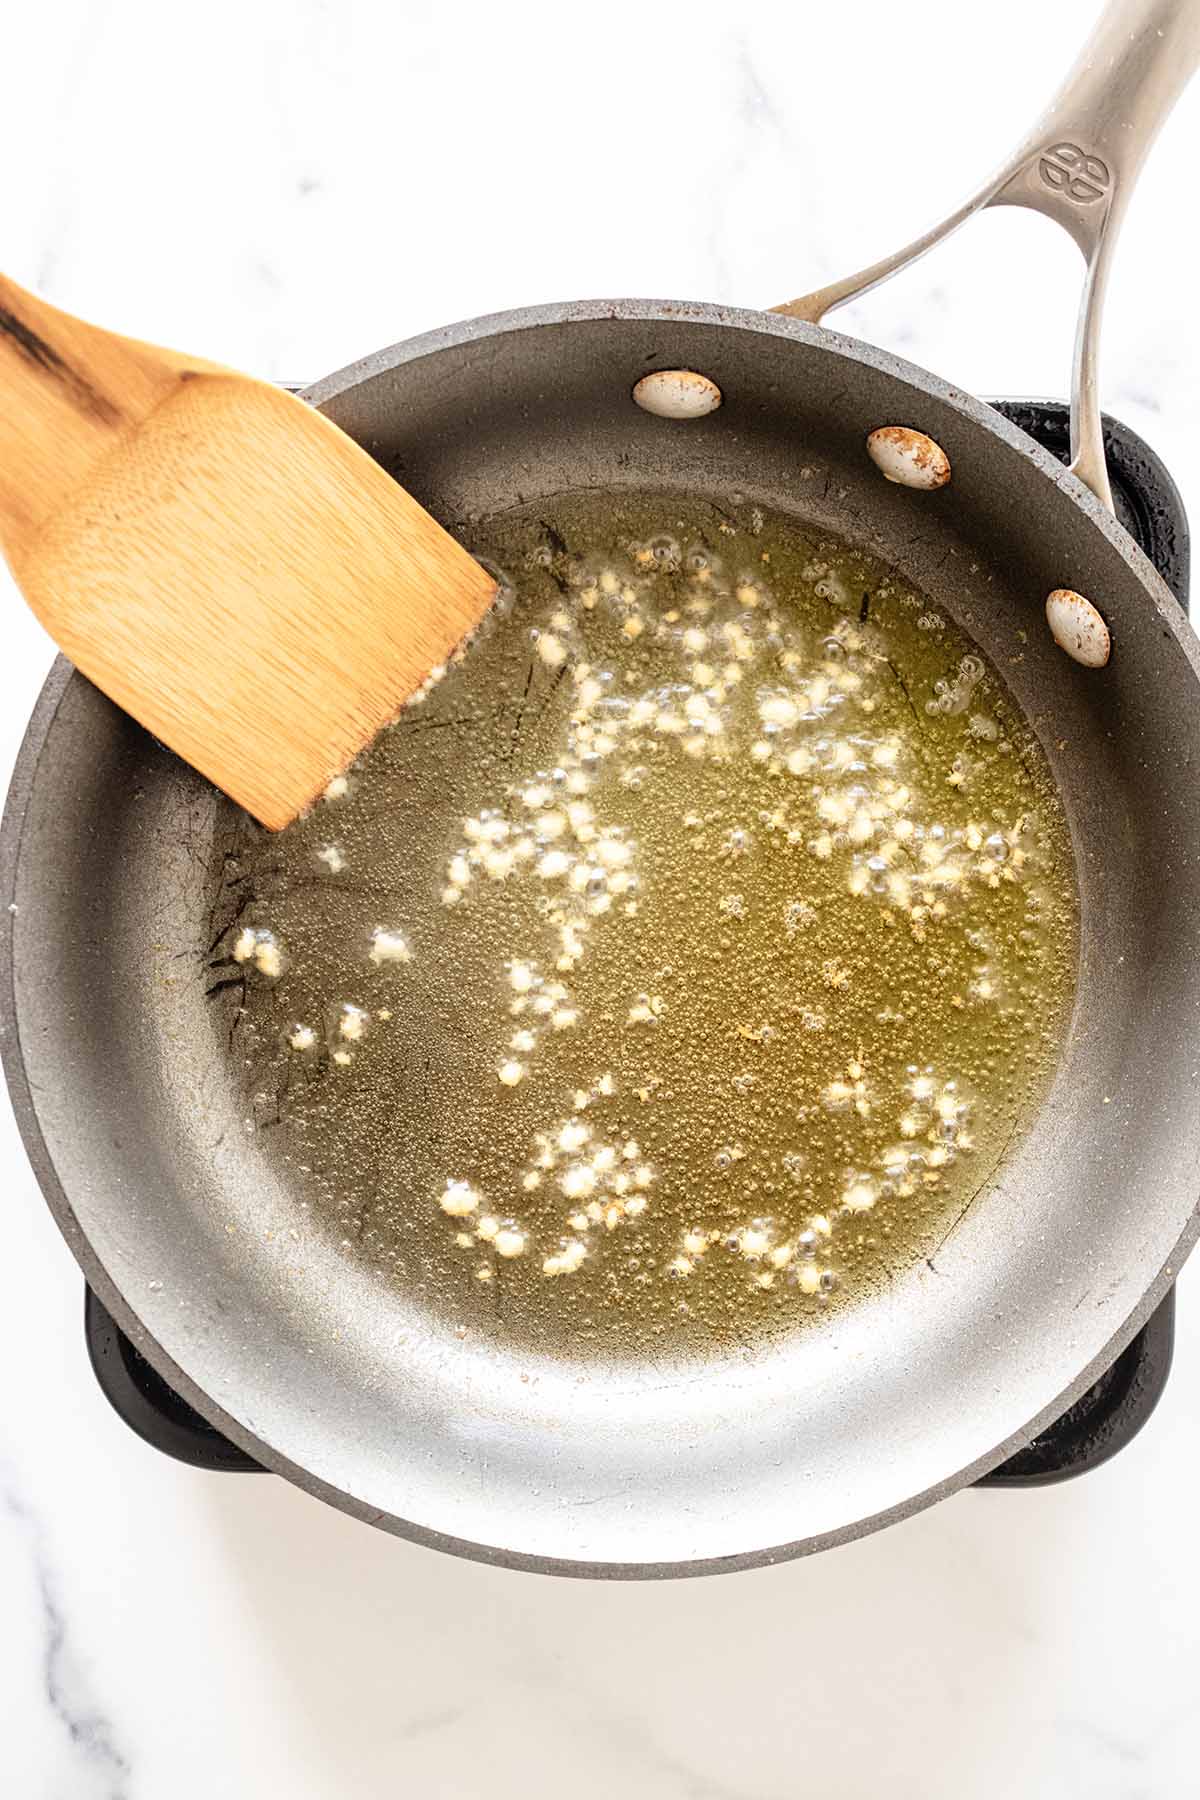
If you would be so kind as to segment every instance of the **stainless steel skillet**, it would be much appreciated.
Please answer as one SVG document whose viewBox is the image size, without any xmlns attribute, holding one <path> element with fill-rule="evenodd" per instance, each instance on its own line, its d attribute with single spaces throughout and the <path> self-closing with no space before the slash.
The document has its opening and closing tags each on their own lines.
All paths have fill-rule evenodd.
<svg viewBox="0 0 1200 1800">
<path fill-rule="evenodd" d="M 495 1561 L 572 1573 L 649 1576 L 749 1566 L 841 1541 L 924 1506 L 995 1464 L 1086 1385 L 1154 1307 L 1195 1236 L 1200 1150 L 1200 653 L 1160 580 L 1105 509 L 1091 347 L 1111 238 L 1145 147 L 1200 50 L 1200 8 L 1159 3 L 1111 8 L 1085 66 L 1011 166 L 975 200 L 1040 205 L 1093 254 L 1076 377 L 1078 480 L 983 404 L 899 360 L 793 318 L 700 305 L 621 301 L 535 309 L 463 325 L 387 350 L 320 384 L 309 394 L 453 528 L 525 500 L 596 485 L 753 496 L 881 553 L 952 613 L 1001 667 L 1042 736 L 1070 816 L 1084 916 L 1078 1006 L 1057 1082 L 1036 1124 L 928 1267 L 790 1346 L 675 1368 L 553 1362 L 452 1344 L 436 1321 L 313 1235 L 287 1260 L 259 1228 L 297 1204 L 244 1129 L 235 1077 L 204 1000 L 203 962 L 214 883 L 237 824 L 231 808 L 60 662 L 34 711 L 0 833 L 5 1068 L 30 1157 L 63 1231 L 105 1304 L 170 1382 L 251 1455 L 350 1512 L 413 1538 Z M 887 486 L 862 452 L 867 432 L 897 422 L 921 427 L 950 454 L 954 481 L 936 494 Z M 1040 613 L 1046 591 L 1065 584 L 1093 597 L 1113 628 L 1115 655 L 1103 672 L 1080 669 L 1051 644 Z M 725 403 L 705 419 L 681 423 L 641 412 L 630 391 L 650 368 L 693 368 L 718 383 Z M 812 318 L 883 269 L 795 307 Z M 1027 633 L 1024 661 L 1008 664 L 1018 630 Z"/>
</svg>

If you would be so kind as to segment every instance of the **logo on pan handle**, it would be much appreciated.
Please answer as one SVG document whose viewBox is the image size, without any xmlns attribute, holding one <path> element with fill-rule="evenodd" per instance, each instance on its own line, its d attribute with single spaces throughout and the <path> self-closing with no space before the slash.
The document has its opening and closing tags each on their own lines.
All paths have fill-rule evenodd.
<svg viewBox="0 0 1200 1800">
<path fill-rule="evenodd" d="M 1111 178 L 1108 166 L 1099 157 L 1086 153 L 1079 145 L 1064 140 L 1048 149 L 1040 159 L 1039 170 L 1042 179 L 1047 186 L 1077 204 L 1088 205 L 1103 197 L 1109 186 Z"/>
</svg>

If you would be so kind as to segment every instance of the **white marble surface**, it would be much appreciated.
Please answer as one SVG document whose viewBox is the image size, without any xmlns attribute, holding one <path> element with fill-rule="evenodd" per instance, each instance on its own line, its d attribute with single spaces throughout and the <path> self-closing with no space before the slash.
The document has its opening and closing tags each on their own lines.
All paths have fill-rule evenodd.
<svg viewBox="0 0 1200 1800">
<path fill-rule="evenodd" d="M 295 1799 L 645 1794 L 660 1800 L 775 1800 L 775 1796 L 1161 1800 L 1197 1791 L 1200 1556 L 1195 1527 L 1200 1366 L 1200 1282 L 1183 1276 L 1176 1369 L 1162 1405 L 1134 1448 L 1075 1486 L 1023 1494 L 969 1493 L 865 1543 L 773 1571 L 663 1586 L 591 1585 L 478 1568 L 371 1533 L 272 1478 L 202 1475 L 147 1450 L 105 1408 L 84 1361 L 80 1277 L 44 1209 L 5 1106 L 0 1126 L 5 1223 L 0 1299 L 0 1790 L 18 1800 L 176 1800 L 255 1794 Z M 185 345 L 273 377 L 312 378 L 378 345 L 445 321 L 531 300 L 624 292 L 769 303 L 831 277 L 911 234 L 990 164 L 1040 102 L 1091 18 L 1087 0 L 1010 0 L 1003 12 L 941 0 L 781 6 L 464 4 L 452 9 L 318 0 L 196 7 L 62 0 L 5 20 L 3 265 L 49 298 L 135 335 Z M 1074 303 L 1075 252 L 1038 218 L 996 214 L 842 321 L 981 392 L 1062 391 Z M 1104 398 L 1166 455 L 1200 516 L 1200 350 L 1194 326 L 1197 230 L 1191 185 L 1200 150 L 1200 89 L 1167 128 L 1131 217 L 1111 299 Z M 6 592 L 0 763 L 6 773 L 51 650 Z"/>
</svg>

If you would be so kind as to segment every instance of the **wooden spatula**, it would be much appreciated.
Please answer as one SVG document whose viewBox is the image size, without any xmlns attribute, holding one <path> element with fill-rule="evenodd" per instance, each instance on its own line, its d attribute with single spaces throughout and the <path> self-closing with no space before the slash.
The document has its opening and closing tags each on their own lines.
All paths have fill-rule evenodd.
<svg viewBox="0 0 1200 1800">
<path fill-rule="evenodd" d="M 270 828 L 283 827 L 323 790 L 479 621 L 494 597 L 495 583 L 428 513 L 334 425 L 283 390 L 209 363 L 108 333 L 52 308 L 0 277 L 0 545 L 29 604 L 68 657 L 109 696 Z"/>
</svg>

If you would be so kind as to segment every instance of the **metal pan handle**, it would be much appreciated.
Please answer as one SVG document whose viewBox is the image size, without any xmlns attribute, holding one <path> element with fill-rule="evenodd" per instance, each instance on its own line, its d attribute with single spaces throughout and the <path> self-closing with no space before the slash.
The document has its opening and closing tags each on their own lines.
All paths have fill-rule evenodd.
<svg viewBox="0 0 1200 1800">
<path fill-rule="evenodd" d="M 1076 242 L 1086 261 L 1074 351 L 1071 396 L 1071 469 L 1111 511 L 1113 503 L 1104 456 L 1097 374 L 1099 331 L 1110 263 L 1122 219 L 1144 159 L 1175 102 L 1200 63 L 1200 0 L 1110 0 L 1078 59 L 1046 113 L 1000 170 L 946 219 L 897 252 L 851 276 L 772 310 L 816 324 L 830 311 L 870 290 L 926 253 L 983 208 L 1005 205 L 1029 207 L 1058 223 Z"/>
</svg>

